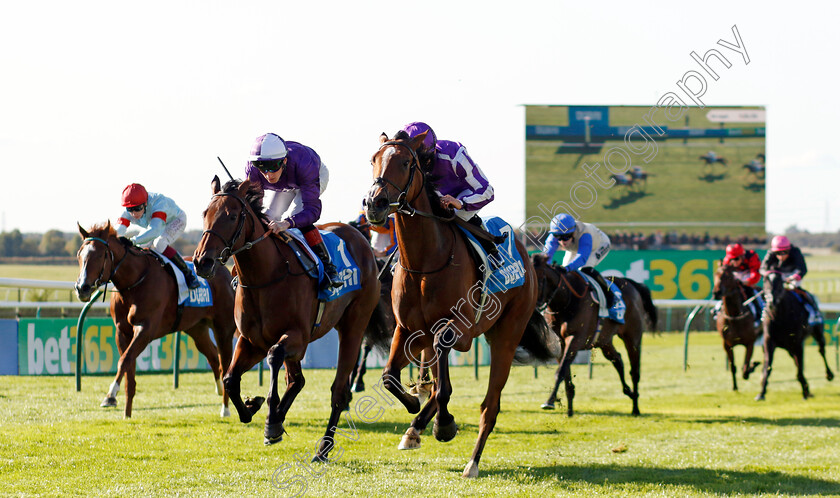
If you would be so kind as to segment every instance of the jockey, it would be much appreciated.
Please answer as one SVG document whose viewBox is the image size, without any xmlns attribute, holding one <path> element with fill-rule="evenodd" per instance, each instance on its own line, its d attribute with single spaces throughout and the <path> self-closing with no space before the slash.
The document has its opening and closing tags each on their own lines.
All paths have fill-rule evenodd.
<svg viewBox="0 0 840 498">
<path fill-rule="evenodd" d="M 394 215 L 390 215 L 383 226 L 376 226 L 369 224 L 363 210 L 354 222 L 358 226 L 368 226 L 370 231 L 370 243 L 376 258 L 386 258 L 398 249 L 397 243 Z"/>
<path fill-rule="evenodd" d="M 494 191 L 486 177 L 477 164 L 471 159 L 463 145 L 457 142 L 437 139 L 433 130 L 424 122 L 412 122 L 402 128 L 411 139 L 426 132 L 422 147 L 426 153 L 434 153 L 434 159 L 429 176 L 435 184 L 442 208 L 453 208 L 456 216 L 472 224 L 483 228 L 482 220 L 478 215 L 478 211 L 494 199 Z M 488 253 L 489 263 L 494 270 L 499 268 L 503 264 L 496 245 L 482 239 L 481 244 Z"/>
<path fill-rule="evenodd" d="M 609 310 L 611 317 L 616 317 L 622 324 L 625 307 L 621 292 L 612 281 L 607 281 L 594 267 L 605 258 L 610 250 L 611 245 L 609 237 L 594 225 L 577 221 L 570 214 L 563 213 L 555 216 L 550 223 L 549 234 L 543 251 L 549 263 L 559 247 L 566 251 L 563 261 L 563 266 L 570 271 L 581 270 L 596 279 L 603 288 L 610 290 L 614 297 L 613 302 Z"/>
<path fill-rule="evenodd" d="M 771 247 L 761 264 L 760 270 L 763 276 L 772 271 L 778 271 L 789 286 L 799 291 L 798 294 L 804 298 L 809 314 L 809 324 L 823 323 L 823 318 L 819 310 L 817 299 L 811 293 L 800 287 L 802 279 L 807 272 L 807 266 L 804 258 L 799 248 L 791 244 L 790 240 L 785 235 L 777 235 L 771 241 Z"/>
<path fill-rule="evenodd" d="M 187 286 L 191 289 L 199 288 L 200 284 L 195 275 L 177 251 L 172 245 L 184 232 L 186 227 L 186 215 L 176 204 L 173 200 L 161 194 L 149 192 L 140 184 L 133 183 L 124 188 L 122 195 L 122 206 L 126 208 L 118 220 L 116 231 L 118 236 L 123 236 L 131 223 L 147 229 L 132 237 L 130 241 L 141 247 L 151 248 L 169 259 L 183 273 Z"/>
<path fill-rule="evenodd" d="M 257 138 L 251 151 L 246 168 L 246 175 L 249 180 L 262 186 L 263 190 L 275 192 L 265 213 L 270 220 L 268 229 L 276 235 L 290 228 L 298 228 L 302 233 L 307 243 L 323 263 L 326 276 L 330 286 L 334 288 L 340 287 L 342 283 L 332 262 L 320 233 L 313 224 L 320 218 L 322 204 L 320 198 L 327 186 L 329 178 L 328 170 L 314 150 L 297 142 L 285 141 L 276 134 L 268 133 Z"/>
<path fill-rule="evenodd" d="M 752 250 L 745 250 L 743 246 L 739 243 L 735 243 L 727 246 L 725 256 L 721 265 L 734 267 L 733 275 L 742 285 L 748 299 L 758 295 L 755 299 L 751 300 L 749 305 L 755 319 L 757 327 L 760 322 L 761 312 L 764 306 L 761 294 L 755 287 L 761 279 L 761 275 L 759 271 L 761 262 L 757 254 Z M 712 316 L 716 317 L 722 306 L 722 302 L 718 302 L 713 309 Z M 720 296 L 715 296 L 716 299 L 720 299 Z"/>
</svg>

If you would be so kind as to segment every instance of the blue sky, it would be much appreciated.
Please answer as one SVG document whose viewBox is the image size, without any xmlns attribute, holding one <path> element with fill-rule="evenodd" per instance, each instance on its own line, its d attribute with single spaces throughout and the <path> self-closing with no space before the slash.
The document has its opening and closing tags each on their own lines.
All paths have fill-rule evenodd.
<svg viewBox="0 0 840 498">
<path fill-rule="evenodd" d="M 527 2 L 496 4 L 485 2 L 145 2 L 141 4 L 42 1 L 3 4 L 0 14 L 0 89 L 0 154 L 4 175 L 0 207 L 3 229 L 39 233 L 52 228 L 73 232 L 77 220 L 87 226 L 119 215 L 119 192 L 132 181 L 174 198 L 188 214 L 188 229 L 201 228 L 200 212 L 208 205 L 211 176 L 224 174 L 216 160 L 217 155 L 240 177 L 253 138 L 268 131 L 314 147 L 330 169 L 330 184 L 323 197 L 323 221 L 351 220 L 371 180 L 369 161 L 382 130 L 391 134 L 408 121 L 423 120 L 431 124 L 439 137 L 463 142 L 494 185 L 497 199 L 481 213 L 500 215 L 516 225 L 524 220 L 524 104 L 566 104 L 652 105 L 688 71 L 698 69 L 690 54 L 716 48 L 733 57 L 716 82 L 711 80 L 702 101 L 711 106 L 765 105 L 768 113 L 767 228 L 777 232 L 792 224 L 815 231 L 840 229 L 840 204 L 835 193 L 840 171 L 840 155 L 834 146 L 838 111 L 836 63 L 829 57 L 840 45 L 837 23 L 840 6 L 827 2 L 776 6 L 768 2 L 704 2 L 696 5 L 671 2 Z M 736 24 L 750 58 L 748 66 L 737 54 L 718 47 L 717 40 L 733 40 L 732 26 Z"/>
</svg>

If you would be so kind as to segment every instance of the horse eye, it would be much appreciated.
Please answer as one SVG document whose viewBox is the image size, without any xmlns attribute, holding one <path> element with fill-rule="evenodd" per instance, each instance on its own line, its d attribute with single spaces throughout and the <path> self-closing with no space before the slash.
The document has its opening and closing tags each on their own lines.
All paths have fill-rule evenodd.
<svg viewBox="0 0 840 498">
<path fill-rule="evenodd" d="M 410 160 L 405 160 L 403 164 L 403 166 L 407 168 L 408 167 L 410 166 L 411 162 Z"/>
</svg>

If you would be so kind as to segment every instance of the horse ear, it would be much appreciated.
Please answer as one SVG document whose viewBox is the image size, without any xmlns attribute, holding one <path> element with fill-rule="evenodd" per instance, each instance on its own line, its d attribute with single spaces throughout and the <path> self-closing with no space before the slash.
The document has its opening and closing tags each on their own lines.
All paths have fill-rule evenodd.
<svg viewBox="0 0 840 498">
<path fill-rule="evenodd" d="M 211 191 L 212 195 L 219 193 L 221 189 L 220 182 L 218 175 L 214 175 L 214 177 L 211 182 Z"/>
<path fill-rule="evenodd" d="M 109 233 L 112 231 L 110 219 L 107 222 L 105 229 L 105 231 Z"/>
<path fill-rule="evenodd" d="M 379 138 L 380 144 L 384 144 L 385 142 L 389 140 L 389 139 L 386 133 L 384 132 L 382 132 Z"/>
<path fill-rule="evenodd" d="M 77 224 L 79 232 L 83 240 L 88 238 L 89 237 L 89 233 L 83 228 L 82 227 L 77 220 Z"/>
<path fill-rule="evenodd" d="M 245 179 L 240 185 L 238 189 L 238 193 L 241 197 L 245 197 L 251 184 L 249 180 Z"/>
<path fill-rule="evenodd" d="M 429 131 L 424 131 L 416 136 L 409 142 L 409 146 L 416 151 L 422 146 L 425 138 L 428 132 Z"/>
</svg>

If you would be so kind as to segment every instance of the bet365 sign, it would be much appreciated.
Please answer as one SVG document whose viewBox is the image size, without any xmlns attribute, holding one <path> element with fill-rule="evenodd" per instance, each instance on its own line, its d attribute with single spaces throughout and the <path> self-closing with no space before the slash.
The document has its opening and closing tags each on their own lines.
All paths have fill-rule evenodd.
<svg viewBox="0 0 840 498">
<path fill-rule="evenodd" d="M 613 250 L 607 256 L 596 268 L 606 276 L 623 276 L 645 284 L 649 287 L 654 299 L 709 299 L 712 293 L 714 273 L 719 265 L 719 260 L 725 256 L 724 251 L 679 251 L 673 250 L 647 251 Z"/>
</svg>

